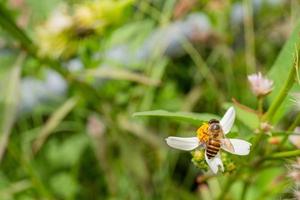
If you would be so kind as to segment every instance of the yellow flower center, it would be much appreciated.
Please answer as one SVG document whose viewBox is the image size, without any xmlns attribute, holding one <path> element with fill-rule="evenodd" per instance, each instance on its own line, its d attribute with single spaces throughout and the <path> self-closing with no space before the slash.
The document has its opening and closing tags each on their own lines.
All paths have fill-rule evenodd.
<svg viewBox="0 0 300 200">
<path fill-rule="evenodd" d="M 209 138 L 208 131 L 209 126 L 208 123 L 203 123 L 197 130 L 197 136 L 200 141 L 201 142 L 207 143 L 205 142 L 207 142 Z"/>
</svg>

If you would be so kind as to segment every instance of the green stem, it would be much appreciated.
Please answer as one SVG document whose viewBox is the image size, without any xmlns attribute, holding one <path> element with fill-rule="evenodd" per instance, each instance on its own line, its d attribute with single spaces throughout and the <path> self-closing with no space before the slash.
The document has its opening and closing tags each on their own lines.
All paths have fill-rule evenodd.
<svg viewBox="0 0 300 200">
<path fill-rule="evenodd" d="M 263 117 L 263 121 L 271 121 L 275 114 L 278 109 L 288 94 L 289 91 L 292 87 L 295 81 L 296 71 L 296 67 L 294 66 L 292 66 L 289 73 L 288 77 L 283 86 L 280 90 L 279 93 L 275 98 L 275 99 L 272 103 L 267 112 Z"/>
<path fill-rule="evenodd" d="M 291 150 L 293 151 L 288 151 L 275 153 L 272 155 L 266 158 L 267 159 L 275 159 L 286 158 L 300 156 L 300 150 Z"/>
<path fill-rule="evenodd" d="M 243 189 L 241 194 L 241 198 L 239 199 L 244 200 L 245 199 L 247 192 L 248 187 L 249 189 L 249 185 L 250 183 L 247 179 L 244 184 Z"/>
<path fill-rule="evenodd" d="M 253 21 L 253 12 L 252 1 L 248 0 L 244 0 L 243 3 L 243 7 L 245 15 L 244 19 L 245 37 L 246 49 L 245 49 L 247 69 L 248 73 L 251 71 L 251 72 L 255 71 L 256 67 L 255 54 L 255 35 Z"/>
<path fill-rule="evenodd" d="M 30 38 L 25 34 L 23 30 L 18 27 L 11 16 L 10 12 L 7 10 L 3 4 L 4 3 L 0 3 L 0 26 L 1 26 L 9 32 L 14 37 L 18 39 L 22 46 L 23 47 L 32 53 L 36 52 L 36 48 L 33 44 Z"/>
<path fill-rule="evenodd" d="M 261 121 L 261 119 L 263 115 L 263 105 L 264 97 L 260 96 L 262 97 L 258 97 L 258 109 L 260 121 Z"/>
<path fill-rule="evenodd" d="M 192 43 L 185 38 L 183 39 L 182 39 L 181 43 L 184 49 L 189 55 L 194 62 L 195 64 L 198 68 L 203 78 L 208 84 L 208 85 L 218 96 L 217 100 L 220 102 L 223 102 L 225 98 L 223 94 L 224 93 L 219 92 L 218 87 L 219 89 L 218 83 L 214 75 L 209 68 L 206 62 L 201 55 L 193 45 Z"/>
<path fill-rule="evenodd" d="M 263 137 L 265 134 L 261 131 L 255 135 L 257 136 L 255 137 L 253 142 L 252 145 L 251 150 L 252 148 L 251 155 L 252 156 L 258 155 L 257 154 L 257 153 L 260 149 L 258 147 L 260 143 L 261 142 Z"/>
</svg>

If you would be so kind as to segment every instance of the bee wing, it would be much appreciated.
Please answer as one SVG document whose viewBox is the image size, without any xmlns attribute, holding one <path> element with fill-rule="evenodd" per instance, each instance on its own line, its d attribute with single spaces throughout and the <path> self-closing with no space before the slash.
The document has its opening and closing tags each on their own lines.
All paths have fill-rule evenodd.
<svg viewBox="0 0 300 200">
<path fill-rule="evenodd" d="M 250 153 L 250 149 L 251 143 L 248 142 L 244 140 L 238 139 L 231 139 L 223 138 L 225 139 L 221 139 L 221 148 L 230 153 L 238 155 L 248 155 Z"/>
<path fill-rule="evenodd" d="M 201 144 L 198 138 L 196 137 L 185 137 L 187 138 L 181 137 L 169 137 L 165 139 L 167 140 L 166 141 L 169 146 L 174 148 L 176 149 L 188 151 L 192 150 L 196 148 Z"/>
<path fill-rule="evenodd" d="M 229 139 L 225 138 L 221 140 L 221 148 L 227 151 L 231 152 L 235 152 L 234 146 L 233 145 Z"/>
</svg>

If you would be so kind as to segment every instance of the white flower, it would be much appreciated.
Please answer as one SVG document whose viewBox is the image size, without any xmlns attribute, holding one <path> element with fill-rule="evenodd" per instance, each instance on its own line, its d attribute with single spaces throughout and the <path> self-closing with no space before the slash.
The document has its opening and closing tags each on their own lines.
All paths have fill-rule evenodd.
<svg viewBox="0 0 300 200">
<path fill-rule="evenodd" d="M 291 100 L 294 104 L 296 109 L 299 110 L 300 110 L 300 93 L 298 92 L 294 93 L 292 93 L 291 97 L 292 96 Z"/>
<path fill-rule="evenodd" d="M 55 10 L 51 15 L 49 19 L 46 23 L 46 27 L 43 28 L 45 28 L 51 33 L 56 34 L 61 32 L 69 28 L 73 25 L 72 22 L 72 18 L 67 12 L 67 6 L 66 8 L 63 4 L 62 6 Z"/>
<path fill-rule="evenodd" d="M 226 112 L 220 122 L 221 128 L 223 132 L 223 136 L 220 140 L 222 149 L 233 154 L 240 155 L 248 155 L 250 151 L 251 144 L 249 142 L 239 139 L 228 139 L 224 136 L 229 133 L 233 125 L 235 117 L 235 111 L 233 107 L 230 107 Z M 206 148 L 206 143 L 202 141 L 199 136 L 197 137 L 189 137 L 185 138 L 181 137 L 169 137 L 165 139 L 168 145 L 176 149 L 190 151 L 198 147 Z M 223 163 L 220 157 L 220 150 L 215 157 L 209 159 L 205 151 L 205 157 L 206 161 L 213 173 L 217 173 L 220 165 L 222 171 L 224 171 Z M 208 124 L 204 124 L 197 130 L 203 131 L 202 127 L 207 126 L 208 128 Z"/>
<path fill-rule="evenodd" d="M 291 134 L 289 137 L 289 141 L 299 149 L 300 149 L 300 127 L 296 127 L 294 131 L 294 134 Z"/>
<path fill-rule="evenodd" d="M 262 76 L 263 75 L 259 72 L 258 74 L 252 74 L 248 76 L 248 80 L 251 86 L 251 89 L 254 94 L 259 97 L 260 96 L 264 96 L 270 93 L 273 89 L 273 81 L 266 78 Z"/>
</svg>

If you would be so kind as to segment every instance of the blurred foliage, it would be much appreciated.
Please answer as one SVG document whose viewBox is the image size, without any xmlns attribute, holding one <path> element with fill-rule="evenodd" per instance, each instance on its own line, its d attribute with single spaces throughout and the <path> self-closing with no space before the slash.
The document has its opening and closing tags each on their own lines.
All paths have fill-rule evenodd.
<svg viewBox="0 0 300 200">
<path fill-rule="evenodd" d="M 231 136 L 256 142 L 255 130 L 260 128 L 260 117 L 255 111 L 257 107 L 256 97 L 251 94 L 247 80 L 248 74 L 260 71 L 274 81 L 274 91 L 262 105 L 264 112 L 272 105 L 295 62 L 294 50 L 299 48 L 299 18 L 300 3 L 296 0 L 212 1 L 182 0 L 175 1 L 91 0 L 80 1 L 76 0 L 0 0 L 0 106 L 1 110 L 0 157 L 0 199 L 10 200 L 49 199 L 250 199 L 290 199 L 295 196 L 296 182 L 289 177 L 289 167 L 296 156 L 277 160 L 268 159 L 256 169 L 252 164 L 260 162 L 258 155 L 267 156 L 275 151 L 292 151 L 296 148 L 287 142 L 280 146 L 276 142 L 271 143 L 268 135 L 264 134 L 260 139 L 254 154 L 246 158 L 223 153 L 228 172 L 215 176 L 202 170 L 201 153 L 197 150 L 191 154 L 172 150 L 163 142 L 166 136 L 194 136 L 202 122 L 222 115 L 227 107 L 234 105 L 237 110 L 237 120 Z M 285 141 L 292 130 L 284 131 L 295 121 L 298 111 L 291 99 L 291 93 L 299 91 L 299 83 L 293 81 L 293 90 L 285 95 L 281 106 L 272 117 L 274 135 L 279 132 L 280 141 Z"/>
</svg>

